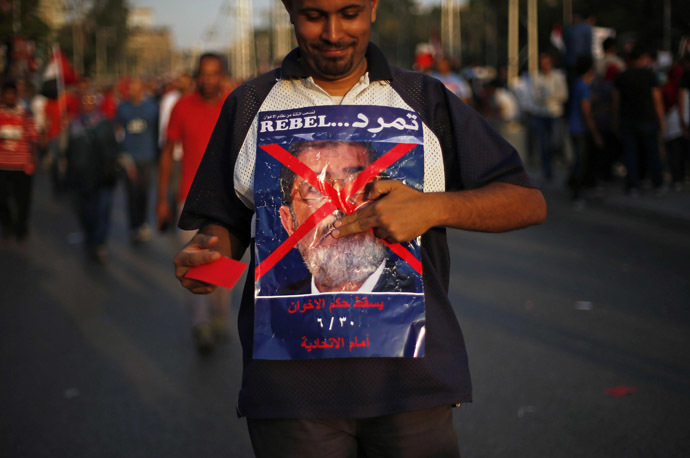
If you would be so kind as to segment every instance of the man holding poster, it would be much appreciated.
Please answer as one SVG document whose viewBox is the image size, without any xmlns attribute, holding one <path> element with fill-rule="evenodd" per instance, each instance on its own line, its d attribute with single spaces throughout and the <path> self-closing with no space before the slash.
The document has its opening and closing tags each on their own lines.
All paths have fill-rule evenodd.
<svg viewBox="0 0 690 458">
<path fill-rule="evenodd" d="M 240 259 L 248 246 L 253 257 L 238 318 L 244 365 L 237 413 L 246 417 L 255 453 L 260 457 L 345 457 L 366 456 L 419 457 L 460 455 L 450 407 L 471 401 L 471 386 L 464 340 L 448 299 L 450 262 L 445 233 L 447 227 L 478 231 L 505 231 L 543 222 L 546 212 L 543 197 L 527 177 L 517 152 L 435 78 L 389 66 L 380 50 L 369 41 L 377 0 L 284 0 L 300 46 L 285 58 L 281 67 L 238 88 L 226 100 L 178 223 L 185 229 L 199 228 L 199 234 L 175 257 L 176 273 L 183 286 L 200 295 L 213 291 L 215 286 L 185 276 L 190 269 L 211 263 L 224 256 Z"/>
</svg>

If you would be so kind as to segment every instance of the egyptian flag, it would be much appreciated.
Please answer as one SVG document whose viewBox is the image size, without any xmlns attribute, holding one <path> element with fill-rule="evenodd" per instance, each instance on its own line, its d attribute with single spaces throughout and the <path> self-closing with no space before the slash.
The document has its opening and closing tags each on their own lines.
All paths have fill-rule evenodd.
<svg viewBox="0 0 690 458">
<path fill-rule="evenodd" d="M 563 37 L 563 32 L 562 28 L 560 24 L 554 24 L 550 36 L 550 41 L 553 46 L 560 52 L 565 54 L 566 48 L 565 43 Z"/>
<path fill-rule="evenodd" d="M 43 82 L 41 90 L 41 94 L 51 99 L 57 99 L 61 92 L 63 92 L 65 86 L 76 83 L 79 79 L 76 72 L 63 52 L 55 48 L 50 61 L 46 67 L 43 76 Z"/>
</svg>

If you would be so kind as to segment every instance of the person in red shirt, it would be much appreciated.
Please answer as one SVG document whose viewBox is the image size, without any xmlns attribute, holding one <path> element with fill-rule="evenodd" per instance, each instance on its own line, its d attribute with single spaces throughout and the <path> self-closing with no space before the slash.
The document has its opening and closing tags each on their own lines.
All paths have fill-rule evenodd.
<svg viewBox="0 0 690 458">
<path fill-rule="evenodd" d="M 0 221 L 3 239 L 14 236 L 19 240 L 25 239 L 28 234 L 28 224 L 32 185 L 32 176 L 36 167 L 35 149 L 38 136 L 34 122 L 28 111 L 18 105 L 19 100 L 17 86 L 12 82 L 6 82 L 2 85 L 0 105 Z"/>
<path fill-rule="evenodd" d="M 118 103 L 113 86 L 110 85 L 103 88 L 103 97 L 101 101 L 100 110 L 109 120 L 114 121 L 117 111 Z"/>
<path fill-rule="evenodd" d="M 159 165 L 159 177 L 157 215 L 159 228 L 172 220 L 171 208 L 167 199 L 172 167 L 172 153 L 176 144 L 181 144 L 184 152 L 181 163 L 181 180 L 177 193 L 178 209 L 181 210 L 216 123 L 226 96 L 222 88 L 222 83 L 226 74 L 223 59 L 216 54 L 203 54 L 200 59 L 196 79 L 196 90 L 180 98 L 172 111 L 167 130 L 167 141 L 161 153 Z M 229 290 L 219 289 L 208 297 L 196 295 L 192 298 L 191 307 L 194 334 L 198 350 L 203 354 L 209 353 L 213 348 L 215 341 L 227 338 L 227 315 L 230 301 Z M 186 243 L 194 236 L 195 231 L 181 231 L 181 242 Z"/>
<path fill-rule="evenodd" d="M 81 111 L 82 106 L 81 101 L 83 96 L 87 95 L 90 91 L 91 82 L 89 77 L 82 77 L 67 95 L 67 104 L 66 108 L 70 119 L 76 117 Z"/>
<path fill-rule="evenodd" d="M 49 98 L 44 109 L 46 126 L 45 127 L 44 139 L 46 145 L 53 193 L 56 196 L 62 194 L 65 190 L 65 176 L 67 168 L 66 158 L 64 152 L 64 142 L 62 142 L 62 135 L 69 121 L 66 110 L 68 97 L 67 93 L 62 93 L 57 100 Z"/>
</svg>

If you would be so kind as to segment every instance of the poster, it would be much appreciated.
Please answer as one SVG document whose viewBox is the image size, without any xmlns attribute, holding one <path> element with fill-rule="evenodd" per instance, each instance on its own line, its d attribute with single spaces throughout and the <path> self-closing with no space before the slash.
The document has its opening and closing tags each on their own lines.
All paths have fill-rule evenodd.
<svg viewBox="0 0 690 458">
<path fill-rule="evenodd" d="M 285 359 L 363 357 L 424 357 L 425 318 L 420 238 L 401 244 L 392 244 L 376 238 L 371 230 L 335 240 L 331 235 L 336 219 L 369 205 L 368 190 L 378 180 L 395 180 L 421 191 L 424 186 L 424 152 L 422 123 L 417 113 L 401 109 L 377 106 L 322 106 L 259 113 L 254 195 L 256 208 L 255 324 L 253 354 L 254 359 Z"/>
</svg>

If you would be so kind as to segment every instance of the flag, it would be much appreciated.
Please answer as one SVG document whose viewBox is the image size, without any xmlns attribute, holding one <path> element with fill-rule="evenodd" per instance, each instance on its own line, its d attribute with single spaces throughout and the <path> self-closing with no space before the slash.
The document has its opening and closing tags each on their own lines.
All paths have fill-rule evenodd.
<svg viewBox="0 0 690 458">
<path fill-rule="evenodd" d="M 562 28 L 560 24 L 554 24 L 550 36 L 550 41 L 553 46 L 559 51 L 564 54 L 566 48 L 563 37 L 563 33 Z"/>
<path fill-rule="evenodd" d="M 45 69 L 43 75 L 43 83 L 41 93 L 45 96 L 52 99 L 57 99 L 60 94 L 64 89 L 65 86 L 76 83 L 79 79 L 78 75 L 63 52 L 56 47 L 53 52 L 51 59 Z"/>
</svg>

